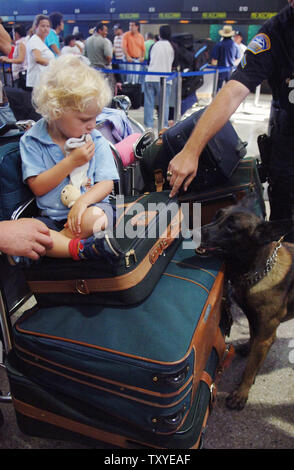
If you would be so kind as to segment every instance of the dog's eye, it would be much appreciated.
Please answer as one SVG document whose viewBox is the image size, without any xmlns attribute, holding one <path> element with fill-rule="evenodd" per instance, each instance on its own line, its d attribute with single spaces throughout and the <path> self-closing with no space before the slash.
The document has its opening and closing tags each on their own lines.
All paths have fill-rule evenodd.
<svg viewBox="0 0 294 470">
<path fill-rule="evenodd" d="M 224 225 L 227 230 L 227 231 L 231 232 L 235 230 L 236 229 L 235 225 L 235 221 L 233 217 L 229 217 L 223 221 Z"/>
</svg>

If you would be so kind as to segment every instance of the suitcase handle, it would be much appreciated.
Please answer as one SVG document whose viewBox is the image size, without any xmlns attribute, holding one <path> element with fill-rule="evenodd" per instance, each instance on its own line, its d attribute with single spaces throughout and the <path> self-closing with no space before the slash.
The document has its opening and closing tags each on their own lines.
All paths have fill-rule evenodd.
<svg viewBox="0 0 294 470">
<path fill-rule="evenodd" d="M 184 405 L 181 409 L 171 415 L 163 416 L 156 417 L 152 418 L 152 424 L 156 426 L 155 427 L 157 432 L 169 432 L 177 428 L 181 423 L 183 419 L 185 410 L 186 410 L 186 405 Z"/>
<path fill-rule="evenodd" d="M 221 195 L 214 197 L 212 196 L 211 198 L 207 197 L 206 199 L 201 199 L 198 201 L 202 204 L 204 203 L 215 202 L 219 202 L 223 200 L 225 201 L 231 199 L 233 204 L 237 203 L 237 197 L 236 195 L 232 193 L 227 193 L 229 194 Z"/>
<path fill-rule="evenodd" d="M 158 384 L 161 385 L 170 385 L 177 388 L 181 386 L 184 383 L 189 371 L 189 367 L 187 364 L 187 366 L 174 375 L 163 374 L 159 374 L 159 375 L 153 377 L 153 382 Z"/>
</svg>

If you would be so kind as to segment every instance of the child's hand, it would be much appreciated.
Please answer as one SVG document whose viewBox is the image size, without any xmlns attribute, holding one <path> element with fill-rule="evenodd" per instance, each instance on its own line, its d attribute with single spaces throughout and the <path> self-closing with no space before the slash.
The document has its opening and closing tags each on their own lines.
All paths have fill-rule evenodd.
<svg viewBox="0 0 294 470">
<path fill-rule="evenodd" d="M 71 151 L 67 158 L 69 158 L 74 168 L 81 166 L 88 162 L 93 158 L 95 151 L 95 145 L 92 139 L 88 141 L 84 144 L 84 145 Z"/>
<path fill-rule="evenodd" d="M 77 200 L 70 210 L 68 216 L 65 226 L 67 228 L 72 232 L 75 237 L 79 237 L 81 233 L 81 221 L 83 213 L 87 210 L 87 205 L 81 201 Z"/>
</svg>

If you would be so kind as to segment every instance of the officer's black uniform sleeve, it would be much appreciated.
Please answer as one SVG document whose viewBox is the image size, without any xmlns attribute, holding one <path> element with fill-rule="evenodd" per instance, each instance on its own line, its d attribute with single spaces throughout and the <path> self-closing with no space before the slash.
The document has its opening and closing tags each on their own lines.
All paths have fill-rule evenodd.
<svg viewBox="0 0 294 470">
<path fill-rule="evenodd" d="M 264 80 L 269 78 L 272 74 L 273 70 L 273 60 L 271 48 L 257 52 L 258 50 L 251 41 L 236 71 L 232 74 L 231 79 L 241 82 L 244 85 L 251 91 L 249 92 L 255 92 L 256 87 L 261 84 Z M 251 47 L 254 52 L 249 49 Z"/>
</svg>

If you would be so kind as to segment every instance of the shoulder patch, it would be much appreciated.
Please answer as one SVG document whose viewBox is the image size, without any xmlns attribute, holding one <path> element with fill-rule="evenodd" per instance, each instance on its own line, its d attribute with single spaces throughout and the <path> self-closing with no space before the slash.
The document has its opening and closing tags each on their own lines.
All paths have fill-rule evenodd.
<svg viewBox="0 0 294 470">
<path fill-rule="evenodd" d="M 258 54 L 266 51 L 271 49 L 271 43 L 270 39 L 267 35 L 263 33 L 259 33 L 253 38 L 247 47 L 247 50 L 249 50 L 254 54 Z"/>
</svg>

